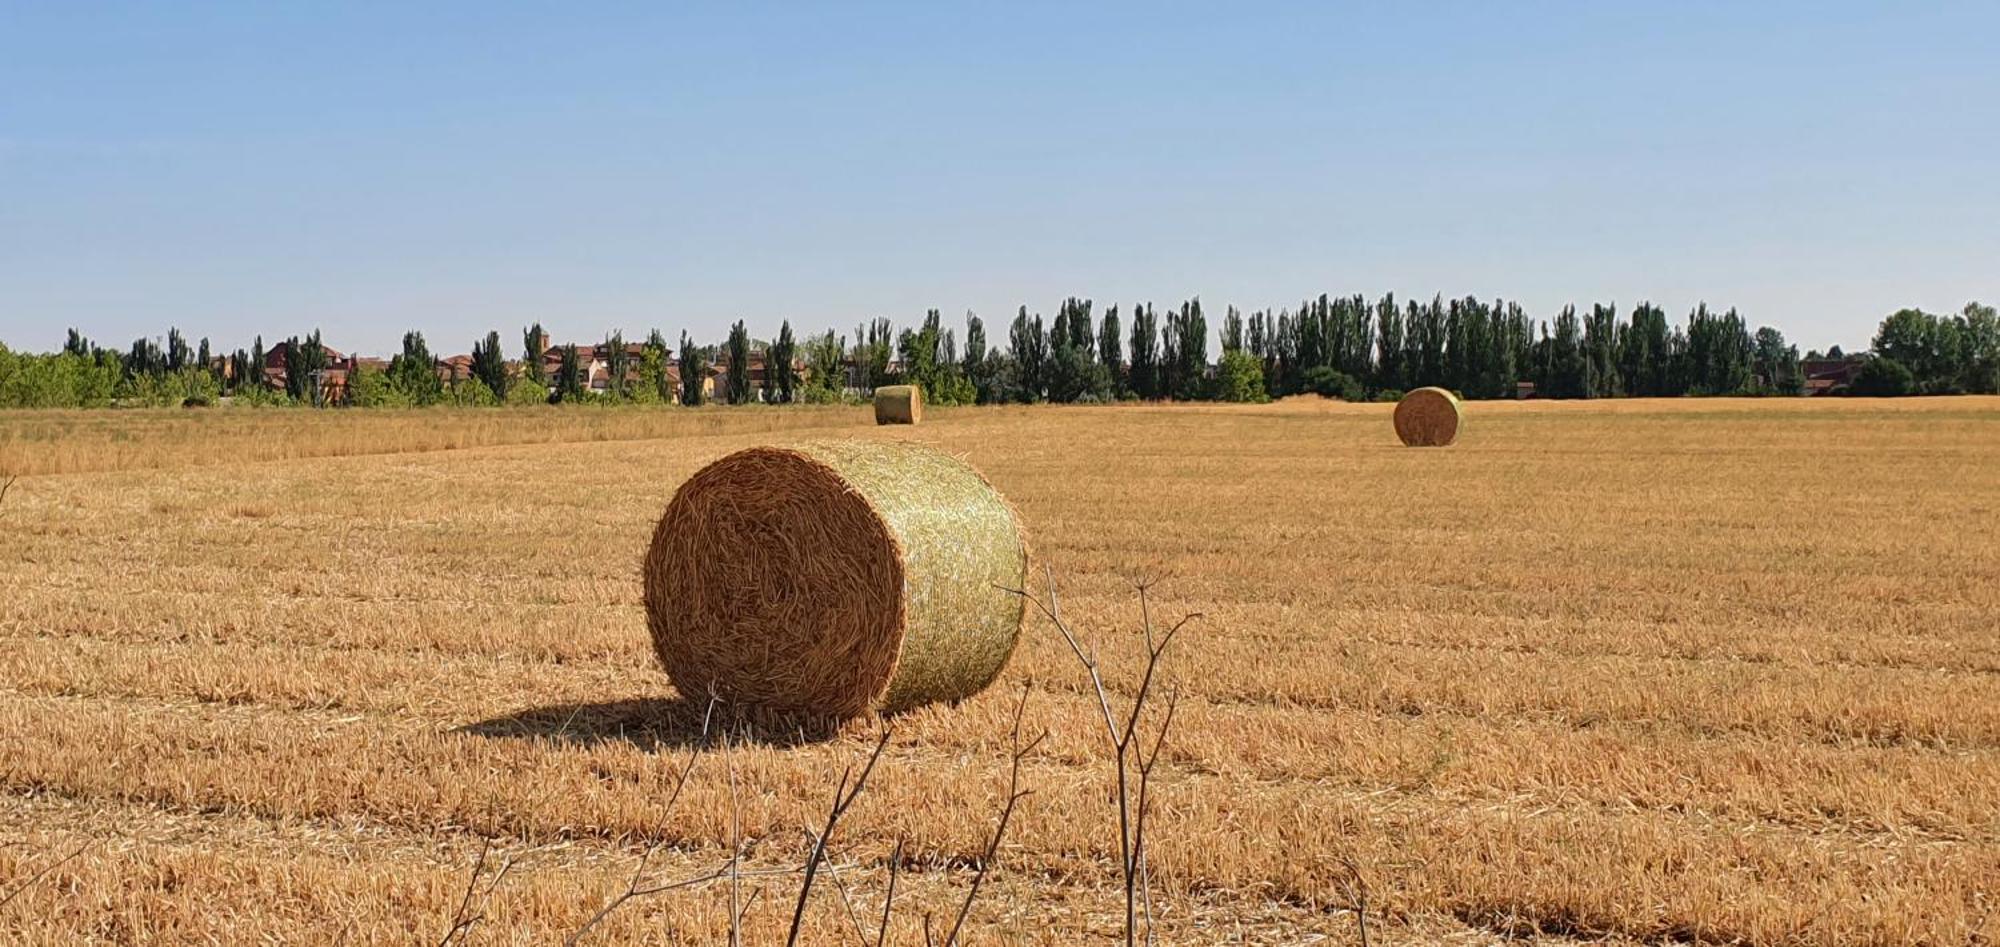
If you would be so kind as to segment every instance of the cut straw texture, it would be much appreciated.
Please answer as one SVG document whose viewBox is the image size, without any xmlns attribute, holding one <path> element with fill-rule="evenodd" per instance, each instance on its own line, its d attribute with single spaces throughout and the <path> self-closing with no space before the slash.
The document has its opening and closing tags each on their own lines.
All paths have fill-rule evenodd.
<svg viewBox="0 0 2000 947">
<path fill-rule="evenodd" d="M 756 708 L 845 718 L 971 696 L 995 680 L 1015 646 L 1025 602 L 1004 589 L 1024 588 L 1027 548 L 1014 510 L 979 472 L 953 457 L 914 443 L 840 440 L 748 449 L 724 457 L 700 471 L 679 489 L 658 524 L 644 563 L 645 605 L 654 646 L 674 685 L 691 701 L 710 695 Z"/>
<path fill-rule="evenodd" d="M 874 401 L 875 418 L 878 425 L 891 424 L 916 424 L 921 422 L 923 405 L 921 389 L 912 385 L 881 386 L 875 390 Z"/>
<path fill-rule="evenodd" d="M 1448 446 L 1455 441 L 1463 424 L 1463 417 L 1460 400 L 1448 390 L 1435 387 L 1422 387 L 1408 392 L 1399 401 L 1394 411 L 1393 422 L 1396 433 L 1404 445 L 1413 447 Z"/>
</svg>

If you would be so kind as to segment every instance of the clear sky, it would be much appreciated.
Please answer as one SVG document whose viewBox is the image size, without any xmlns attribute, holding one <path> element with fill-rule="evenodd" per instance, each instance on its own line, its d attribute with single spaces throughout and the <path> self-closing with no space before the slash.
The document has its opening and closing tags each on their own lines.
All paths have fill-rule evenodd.
<svg viewBox="0 0 2000 947">
<path fill-rule="evenodd" d="M 1048 314 L 1072 293 L 1107 305 L 1201 297 L 1210 312 L 1291 305 L 1318 292 L 1506 296 L 1547 319 L 1564 303 L 1657 301 L 1678 320 L 1699 300 L 1778 326 L 1803 347 L 1864 346 L 1879 318 L 1906 304 L 1944 312 L 2000 292 L 2000 3 L 1848 3 L 912 4 L 78 3 L 0 0 L 0 340 L 18 348 L 53 349 L 71 324 L 108 346 L 177 326 L 224 349 L 321 328 L 336 349 L 387 352 L 412 327 L 446 353 L 497 327 L 512 350 L 529 320 L 572 342 L 685 328 L 712 342 L 739 316 L 767 337 L 784 317 L 804 332 L 884 314 L 906 325 L 929 307 L 1004 322 L 1020 304 Z"/>
</svg>

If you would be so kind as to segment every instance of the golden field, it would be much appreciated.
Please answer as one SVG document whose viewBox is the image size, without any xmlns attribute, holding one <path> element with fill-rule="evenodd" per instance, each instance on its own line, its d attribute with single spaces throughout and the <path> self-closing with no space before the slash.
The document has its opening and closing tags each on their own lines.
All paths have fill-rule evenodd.
<svg viewBox="0 0 2000 947">
<path fill-rule="evenodd" d="M 873 428 L 866 408 L 382 413 L 215 411 L 0 414 L 0 475 L 22 475 L 0 507 L 0 895 L 0 943 L 436 943 L 448 933 L 480 849 L 511 865 L 464 944 L 557 943 L 624 888 L 645 848 L 660 880 L 708 873 L 744 844 L 745 943 L 782 943 L 802 862 L 843 768 L 865 758 L 878 730 L 863 720 L 826 739 L 755 738 L 701 755 L 676 806 L 663 805 L 696 740 L 698 708 L 676 696 L 651 655 L 636 574 L 653 523 L 682 479 L 727 451 L 801 434 L 919 439 L 970 459 L 1015 503 L 1075 625 L 1101 647 L 1116 698 L 1132 692 L 1141 638 L 1131 580 L 1152 577 L 1160 617 L 1200 611 L 1163 664 L 1179 703 L 1148 829 L 1159 943 L 1357 943 L 1348 862 L 1365 880 L 1374 943 L 1661 942 L 1966 945 L 2000 939 L 2000 399 L 1470 404 L 1460 443 L 1442 451 L 1398 447 L 1385 405 L 938 409 L 918 428 Z M 923 944 L 923 916 L 953 917 L 1006 794 L 1012 710 L 1026 687 L 1025 727 L 1049 735 L 1024 760 L 1024 798 L 968 922 L 970 944 L 1116 943 L 1123 924 L 1112 781 L 1095 696 L 1055 629 L 1032 618 L 1002 682 L 976 699 L 896 717 L 888 750 L 833 840 L 839 879 L 871 934 L 896 843 L 904 844 L 890 944 Z M 593 931 L 589 943 L 717 943 L 729 928 L 730 885 L 717 883 L 631 901 Z M 823 872 L 808 909 L 808 943 L 858 943 L 840 887 Z"/>
</svg>

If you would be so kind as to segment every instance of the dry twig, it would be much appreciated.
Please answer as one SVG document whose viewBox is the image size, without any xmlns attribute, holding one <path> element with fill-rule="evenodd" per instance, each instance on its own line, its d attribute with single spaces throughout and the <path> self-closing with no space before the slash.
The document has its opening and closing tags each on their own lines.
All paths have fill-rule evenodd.
<svg viewBox="0 0 2000 947">
<path fill-rule="evenodd" d="M 1351 858 L 1343 857 L 1341 864 L 1348 875 L 1340 881 L 1342 892 L 1355 916 L 1361 947 L 1368 947 L 1370 941 L 1367 917 L 1369 892 L 1368 884 L 1358 865 Z"/>
<path fill-rule="evenodd" d="M 1086 649 L 1063 616 L 1052 570 L 1045 569 L 1046 602 L 1024 589 L 1005 589 L 1026 599 L 1054 625 L 1085 670 L 1096 695 L 1116 765 L 1119 814 L 1121 872 L 1125 891 L 1125 942 L 1128 947 L 1137 947 L 1140 904 L 1144 901 L 1147 924 L 1146 943 L 1152 942 L 1150 879 L 1145 857 L 1144 818 L 1150 806 L 1149 789 L 1152 773 L 1172 722 L 1178 696 L 1171 697 L 1167 712 L 1157 730 L 1150 753 L 1138 745 L 1139 730 L 1162 657 L 1179 631 L 1202 615 L 1192 612 L 1156 636 L 1149 598 L 1150 582 L 1135 583 L 1142 614 L 1142 628 L 1147 654 L 1141 680 L 1121 725 L 1113 707 L 1094 648 Z M 1133 787 L 1131 770 L 1135 760 L 1138 767 L 1138 785 Z"/>
<path fill-rule="evenodd" d="M 904 839 L 898 836 L 891 858 L 890 872 L 881 919 L 874 947 L 885 947 L 887 935 L 889 931 L 897 882 L 903 855 Z"/>
<path fill-rule="evenodd" d="M 955 920 L 943 942 L 944 947 L 954 947 L 986 876 L 994 863 L 1011 817 L 1019 802 L 1033 792 L 1019 788 L 1021 763 L 1047 736 L 1046 730 L 1025 745 L 1021 742 L 1021 724 L 1031 686 L 1025 684 L 1014 715 L 1011 738 L 1012 750 L 1008 796 L 986 850 L 979 863 L 968 891 Z M 925 923 L 926 944 L 933 943 L 928 914 Z"/>
<path fill-rule="evenodd" d="M 642 853 L 626 891 L 602 907 L 582 926 L 565 939 L 565 947 L 573 947 L 593 928 L 623 904 L 634 899 L 699 885 L 722 877 L 723 873 L 734 866 L 734 861 L 708 874 L 672 882 L 644 884 L 647 863 L 663 842 L 656 837 Z M 717 701 L 713 696 L 704 713 L 701 734 L 676 778 L 674 786 L 662 810 L 662 817 L 671 812 L 681 795 L 706 744 Z"/>
<path fill-rule="evenodd" d="M 484 891 L 477 891 L 492 844 L 490 839 L 483 839 L 481 851 L 474 862 L 467 886 L 449 929 L 438 943 L 438 947 L 447 947 L 484 919 L 487 907 L 494 892 L 515 864 L 513 857 L 509 856 L 492 876 Z"/>
<path fill-rule="evenodd" d="M 85 842 L 67 855 L 46 866 L 16 886 L 0 899 L 0 907 L 4 907 L 42 879 L 69 862 L 81 856 L 95 842 Z M 0 489 L 0 495 L 4 495 L 4 489 Z"/>
<path fill-rule="evenodd" d="M 788 947 L 795 945 L 802 930 L 806 906 L 819 866 L 826 856 L 828 844 L 840 818 L 861 794 L 871 773 L 886 747 L 892 731 L 885 725 L 878 741 L 858 776 L 854 778 L 850 791 L 849 780 L 854 775 L 851 764 L 844 772 L 835 790 L 832 804 L 823 829 L 818 835 L 806 865 L 786 943 Z M 854 917 L 850 901 L 848 911 L 855 925 L 857 936 L 861 935 L 858 918 Z M 862 944 L 866 947 L 866 938 L 861 936 Z M 847 900 L 843 884 L 843 901 Z"/>
</svg>

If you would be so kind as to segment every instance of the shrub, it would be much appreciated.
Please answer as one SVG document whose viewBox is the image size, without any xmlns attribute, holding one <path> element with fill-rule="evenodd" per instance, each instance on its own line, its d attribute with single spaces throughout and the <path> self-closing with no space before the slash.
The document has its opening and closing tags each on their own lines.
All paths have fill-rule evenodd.
<svg viewBox="0 0 2000 947">
<path fill-rule="evenodd" d="M 1879 356 L 1871 359 L 1857 374 L 1850 387 L 1850 395 L 1875 397 L 1902 396 L 1912 394 L 1916 388 L 1914 376 L 1910 369 L 1895 359 Z"/>
<path fill-rule="evenodd" d="M 546 405 L 551 401 L 547 386 L 541 381 L 525 377 L 515 380 L 508 388 L 505 403 L 510 406 L 527 406 Z"/>
<path fill-rule="evenodd" d="M 1265 386 L 1262 362 L 1258 358 L 1241 349 L 1232 349 L 1224 353 L 1220 362 L 1216 379 L 1216 393 L 1218 400 L 1242 403 L 1262 403 L 1270 401 Z"/>
<path fill-rule="evenodd" d="M 1364 396 L 1363 388 L 1355 379 L 1329 366 L 1315 366 L 1304 373 L 1302 380 L 1305 391 L 1350 402 L 1360 402 Z"/>
</svg>

